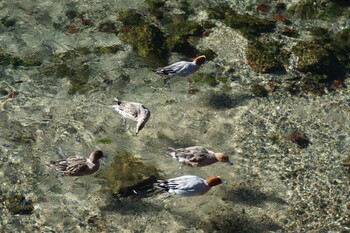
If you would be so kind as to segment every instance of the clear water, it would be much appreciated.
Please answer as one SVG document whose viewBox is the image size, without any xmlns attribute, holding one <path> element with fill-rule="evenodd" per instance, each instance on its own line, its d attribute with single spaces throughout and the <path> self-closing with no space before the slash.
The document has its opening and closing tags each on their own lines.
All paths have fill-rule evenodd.
<svg viewBox="0 0 350 233">
<path fill-rule="evenodd" d="M 15 26 L 0 26 L 0 48 L 8 54 L 40 61 L 41 66 L 17 67 L 3 64 L 0 68 L 0 88 L 7 91 L 0 97 L 0 192 L 4 197 L 19 193 L 34 202 L 34 212 L 30 215 L 12 215 L 3 204 L 0 216 L 0 232 L 269 232 L 298 232 L 314 230 L 349 230 L 349 178 L 341 162 L 348 155 L 350 108 L 349 90 L 345 89 L 319 97 L 292 97 L 282 93 L 268 98 L 256 98 L 248 92 L 249 84 L 267 79 L 275 79 L 274 75 L 258 75 L 246 64 L 244 49 L 246 41 L 239 33 L 222 25 L 217 27 L 210 36 L 201 39 L 199 46 L 217 51 L 218 57 L 204 65 L 199 72 L 208 73 L 221 67 L 232 67 L 225 72 L 231 82 L 212 87 L 183 78 L 171 81 L 170 86 L 164 84 L 164 79 L 153 72 L 154 68 L 146 61 L 137 57 L 128 45 L 123 44 L 114 34 L 100 32 L 96 29 L 99 22 L 106 19 L 115 20 L 120 9 L 145 7 L 142 1 L 38 1 L 0 1 L 0 18 L 15 19 Z M 106 191 L 106 182 L 101 175 L 113 160 L 114 155 L 126 151 L 140 158 L 144 163 L 153 165 L 158 168 L 163 179 L 186 175 L 197 175 L 204 178 L 219 174 L 228 184 L 215 187 L 205 195 L 193 198 L 174 197 L 163 199 L 158 195 L 145 198 L 127 198 L 118 200 Z M 49 161 L 76 154 L 87 156 L 95 149 L 102 149 L 107 156 L 96 175 L 81 177 L 58 177 L 43 165 Z M 180 147 L 200 145 L 216 151 L 226 152 L 234 163 L 231 167 L 221 164 L 200 168 L 183 167 L 163 155 L 167 146 Z M 153 114 L 140 135 L 134 135 L 136 123 L 123 119 L 109 107 L 115 97 L 124 100 L 143 103 Z M 66 14 L 71 9 L 77 10 L 93 21 L 93 26 L 82 25 L 78 21 L 79 32 L 67 33 L 70 22 Z M 300 149 L 282 136 L 295 129 L 305 132 L 312 142 L 308 148 Z M 78 53 L 83 48 L 93 49 L 114 45 L 121 46 L 116 53 Z M 273 144 L 271 138 L 280 134 L 281 143 Z M 101 138 L 111 138 L 111 144 L 98 143 Z M 181 57 L 174 54 L 169 61 L 178 61 Z M 9 92 L 19 92 L 14 98 L 8 98 Z M 195 88 L 200 91 L 190 95 L 189 88 Z M 76 55 L 68 58 L 63 55 L 73 51 Z M 245 9 L 244 3 L 239 3 L 237 10 Z M 62 69 L 58 68 L 61 63 L 68 66 Z"/>
</svg>

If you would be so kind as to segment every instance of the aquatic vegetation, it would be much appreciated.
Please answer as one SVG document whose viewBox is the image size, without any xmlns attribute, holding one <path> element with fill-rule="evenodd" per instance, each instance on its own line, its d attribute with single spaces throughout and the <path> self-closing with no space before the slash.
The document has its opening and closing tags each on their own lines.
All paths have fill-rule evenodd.
<svg viewBox="0 0 350 233">
<path fill-rule="evenodd" d="M 9 197 L 2 197 L 0 200 L 4 206 L 8 209 L 11 214 L 16 214 L 27 215 L 32 213 L 34 209 L 34 207 L 31 200 L 27 200 L 23 195 L 19 194 L 15 194 Z"/>
<path fill-rule="evenodd" d="M 105 144 L 109 144 L 113 141 L 109 138 L 101 138 L 96 140 L 97 143 Z"/>
<path fill-rule="evenodd" d="M 262 73 L 267 73 L 279 71 L 284 71 L 284 67 L 283 67 L 281 62 L 286 59 L 282 57 L 289 54 L 286 54 L 280 50 L 280 45 L 276 42 L 263 43 L 258 41 L 259 40 L 249 41 L 248 48 L 246 54 L 248 64 L 250 65 L 255 72 Z M 278 55 L 283 55 L 281 57 Z"/>
<path fill-rule="evenodd" d="M 115 154 L 113 161 L 105 170 L 101 175 L 106 181 L 107 190 L 113 194 L 119 193 L 123 189 L 137 184 L 145 179 L 149 178 L 152 175 L 158 177 L 158 171 L 156 167 L 152 165 L 148 164 L 144 164 L 140 159 L 125 151 Z"/>
</svg>

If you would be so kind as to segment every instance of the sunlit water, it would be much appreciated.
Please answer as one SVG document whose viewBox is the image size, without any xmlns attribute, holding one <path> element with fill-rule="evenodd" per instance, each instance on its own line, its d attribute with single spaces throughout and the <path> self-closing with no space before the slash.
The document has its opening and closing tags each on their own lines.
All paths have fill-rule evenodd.
<svg viewBox="0 0 350 233">
<path fill-rule="evenodd" d="M 92 1 L 88 3 L 17 1 L 0 1 L 2 18 L 8 16 L 16 20 L 16 26 L 1 29 L 0 45 L 6 52 L 22 57 L 31 57 L 42 62 L 40 66 L 24 67 L 0 66 L 1 89 L 19 93 L 13 98 L 8 98 L 8 94 L 2 95 L 0 101 L 0 162 L 1 192 L 5 197 L 18 192 L 33 201 L 35 209 L 31 215 L 13 215 L 5 208 L 1 208 L 0 227 L 2 232 L 225 232 L 302 231 L 302 224 L 308 225 L 307 229 L 321 229 L 322 221 L 327 221 L 327 230 L 338 230 L 347 229 L 346 214 L 349 209 L 349 181 L 341 162 L 348 152 L 349 139 L 349 91 L 346 89 L 320 97 L 291 97 L 287 95 L 277 95 L 270 98 L 256 98 L 248 92 L 247 85 L 263 78 L 250 70 L 245 61 L 244 48 L 246 41 L 237 32 L 222 25 L 216 28 L 210 36 L 201 40 L 198 45 L 216 50 L 218 57 L 204 65 L 200 72 L 209 73 L 218 66 L 232 66 L 234 71 L 226 71 L 231 82 L 214 87 L 192 82 L 190 78 L 181 78 L 165 83 L 144 60 L 139 58 L 113 34 L 99 32 L 94 28 L 83 28 L 80 32 L 71 34 L 53 27 L 53 22 L 59 24 L 68 20 L 64 13 L 74 7 L 94 19 L 95 24 L 104 19 L 116 20 L 118 10 L 130 7 L 135 8 L 142 7 L 143 3 L 137 1 L 126 4 L 122 1 Z M 136 197 L 118 200 L 105 190 L 106 183 L 101 175 L 118 153 L 126 151 L 159 169 L 162 178 L 169 178 L 185 175 L 196 175 L 205 178 L 215 175 L 221 176 L 228 184 L 217 186 L 203 196 L 191 198 L 172 197 L 164 199 L 158 194 L 143 198 Z M 95 149 L 101 149 L 107 156 L 96 175 L 81 177 L 60 177 L 43 165 L 49 161 L 76 154 L 87 156 Z M 215 164 L 209 167 L 197 168 L 182 166 L 164 155 L 167 146 L 181 147 L 199 145 L 217 151 L 226 152 L 235 165 Z M 139 134 L 135 135 L 136 122 L 124 119 L 110 108 L 115 97 L 124 100 L 143 103 L 152 113 L 150 120 Z M 68 65 L 85 81 L 77 86 L 71 73 L 56 73 L 49 70 L 61 61 L 56 58 L 68 51 L 83 47 L 92 48 L 120 45 L 120 50 L 115 53 L 99 54 L 91 53 L 70 58 Z M 271 139 L 274 135 L 284 135 L 296 128 L 310 137 L 311 144 L 305 149 L 298 149 L 296 145 L 286 141 L 274 144 Z M 111 144 L 98 143 L 101 138 L 111 138 Z M 304 213 L 296 211 L 298 205 L 306 205 Z M 174 55 L 169 62 L 176 61 L 182 57 Z M 200 90 L 193 94 L 188 91 L 192 88 Z"/>
</svg>

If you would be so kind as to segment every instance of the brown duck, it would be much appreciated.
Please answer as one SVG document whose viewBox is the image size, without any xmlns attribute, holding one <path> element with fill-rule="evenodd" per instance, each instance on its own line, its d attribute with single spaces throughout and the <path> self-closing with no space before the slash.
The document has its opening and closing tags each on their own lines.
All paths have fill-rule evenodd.
<svg viewBox="0 0 350 233">
<path fill-rule="evenodd" d="M 76 156 L 68 157 L 68 158 L 55 161 L 50 161 L 50 163 L 46 164 L 45 165 L 53 169 L 54 169 L 60 173 L 65 176 L 78 176 L 89 175 L 95 173 L 99 168 L 100 167 L 99 160 L 100 159 L 104 156 L 102 151 L 98 150 L 96 150 L 90 154 L 89 158 L 85 158 L 80 156 Z"/>
</svg>

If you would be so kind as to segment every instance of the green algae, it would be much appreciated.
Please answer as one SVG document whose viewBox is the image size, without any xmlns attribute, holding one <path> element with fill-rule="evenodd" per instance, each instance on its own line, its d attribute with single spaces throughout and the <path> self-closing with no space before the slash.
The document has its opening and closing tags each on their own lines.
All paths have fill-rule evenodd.
<svg viewBox="0 0 350 233">
<path fill-rule="evenodd" d="M 113 141 L 109 138 L 101 138 L 96 140 L 97 143 L 105 144 L 109 144 Z"/>
<path fill-rule="evenodd" d="M 287 60 L 286 57 L 288 57 L 288 53 L 280 51 L 280 45 L 276 42 L 268 42 L 263 43 L 257 40 L 249 41 L 248 48 L 246 54 L 248 63 L 256 73 L 267 73 L 279 71 L 284 71 L 283 64 L 282 66 L 282 61 Z"/>
<path fill-rule="evenodd" d="M 100 176 L 106 180 L 107 190 L 113 194 L 117 193 L 123 188 L 129 187 L 135 185 L 145 179 L 149 178 L 149 176 L 153 175 L 157 176 L 158 172 L 157 168 L 155 166 L 143 163 L 140 159 L 134 156 L 128 152 L 124 151 L 115 155 L 113 161 Z"/>
<path fill-rule="evenodd" d="M 2 202 L 4 206 L 8 209 L 10 213 L 15 215 L 16 214 L 27 215 L 32 213 L 34 209 L 34 207 L 31 200 L 26 200 L 26 199 L 23 195 L 17 194 L 15 194 L 9 197 L 2 197 L 0 201 Z"/>
</svg>

